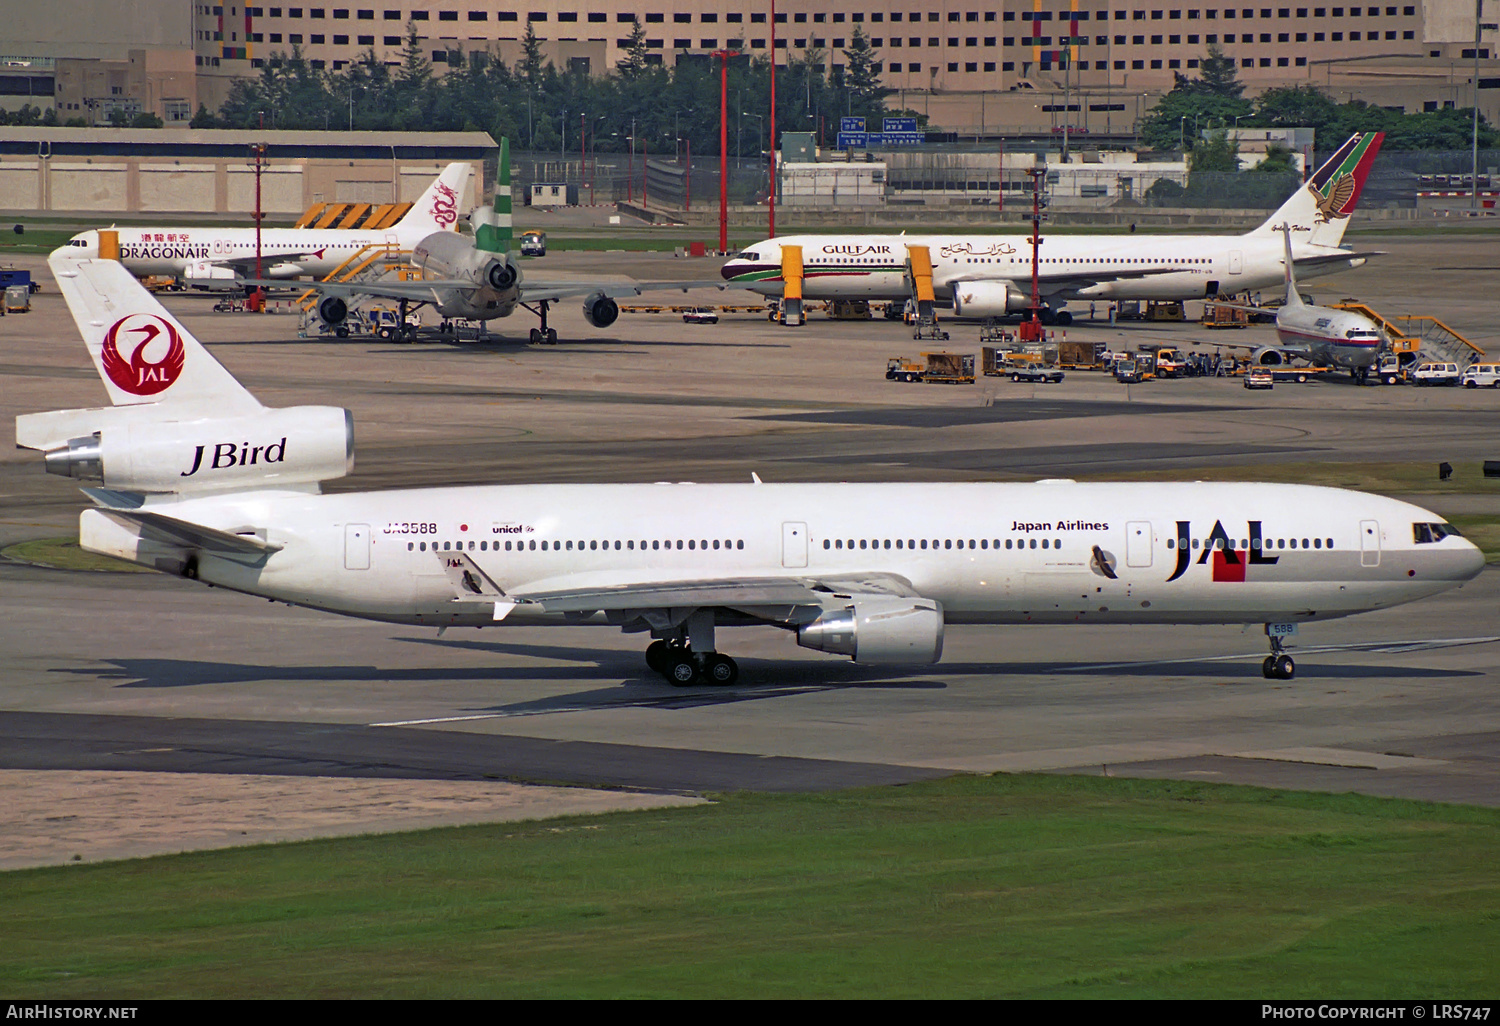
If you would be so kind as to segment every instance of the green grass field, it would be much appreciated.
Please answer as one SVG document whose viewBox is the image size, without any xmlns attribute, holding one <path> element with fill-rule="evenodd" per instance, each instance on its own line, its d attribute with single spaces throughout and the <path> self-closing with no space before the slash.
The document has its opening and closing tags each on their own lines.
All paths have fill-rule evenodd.
<svg viewBox="0 0 1500 1026">
<path fill-rule="evenodd" d="M 76 538 L 63 537 L 32 540 L 15 544 L 0 550 L 0 558 L 67 570 L 108 571 L 151 573 L 156 572 L 145 567 L 109 557 L 82 550 Z"/>
<path fill-rule="evenodd" d="M 1494 996 L 1500 977 L 1493 941 L 1500 926 L 1500 886 L 1492 862 L 1500 841 L 1500 811 L 1200 784 L 1041 776 L 995 776 L 819 795 L 731 795 L 702 807 L 305 843 L 0 874 L 0 990 L 13 998 L 154 997 L 1169 997 L 1476 998 Z"/>
</svg>

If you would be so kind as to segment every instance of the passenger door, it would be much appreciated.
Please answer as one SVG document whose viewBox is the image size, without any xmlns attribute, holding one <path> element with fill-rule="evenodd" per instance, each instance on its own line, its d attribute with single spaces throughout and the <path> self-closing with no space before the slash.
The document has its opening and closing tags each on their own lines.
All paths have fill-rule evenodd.
<svg viewBox="0 0 1500 1026">
<path fill-rule="evenodd" d="M 1380 541 L 1380 531 L 1378 522 L 1373 520 L 1363 520 L 1361 524 L 1361 567 L 1379 567 L 1381 550 Z"/>
<path fill-rule="evenodd" d="M 783 566 L 787 568 L 805 568 L 808 564 L 807 528 L 805 522 L 784 522 L 783 527 Z"/>
<path fill-rule="evenodd" d="M 344 563 L 346 570 L 367 570 L 370 566 L 370 530 L 368 524 L 346 524 Z"/>
<path fill-rule="evenodd" d="M 1136 521 L 1127 523 L 1126 562 L 1128 567 L 1145 568 L 1152 566 L 1153 557 L 1154 537 L 1151 523 L 1147 521 Z"/>
</svg>

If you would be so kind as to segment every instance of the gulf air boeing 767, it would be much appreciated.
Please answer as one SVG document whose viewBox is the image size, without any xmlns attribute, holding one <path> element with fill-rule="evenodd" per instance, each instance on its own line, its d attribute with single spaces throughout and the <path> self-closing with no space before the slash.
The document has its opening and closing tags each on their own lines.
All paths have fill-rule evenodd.
<svg viewBox="0 0 1500 1026">
<path fill-rule="evenodd" d="M 1290 678 L 1296 668 L 1281 642 L 1298 624 L 1398 605 L 1458 587 L 1481 572 L 1483 555 L 1436 514 L 1397 499 L 1324 487 L 1249 483 L 1113 483 L 671 484 L 591 484 L 486 486 L 321 494 L 319 483 L 348 474 L 355 453 L 351 414 L 336 407 L 265 408 L 115 261 L 69 260 L 60 249 L 51 266 L 114 406 L 18 417 L 17 444 L 44 452 L 47 471 L 92 483 L 80 522 L 80 545 L 190 580 L 304 607 L 381 621 L 442 628 L 597 624 L 650 636 L 646 661 L 675 685 L 735 682 L 738 666 L 716 647 L 716 628 L 762 626 L 783 629 L 801 646 L 876 665 L 935 663 L 949 624 L 1264 624 L 1272 646 L 1262 668 L 1266 677 Z"/>
<path fill-rule="evenodd" d="M 1247 234 L 1202 236 L 1129 234 L 1044 237 L 1037 264 L 1042 323 L 1070 324 L 1072 318 L 1063 307 L 1068 301 L 1190 300 L 1279 286 L 1283 280 L 1281 233 L 1285 224 L 1292 234 L 1298 275 L 1305 278 L 1361 266 L 1365 258 L 1339 246 L 1382 141 L 1382 132 L 1352 136 L 1266 221 Z M 911 247 L 927 247 L 935 299 L 951 301 L 957 317 L 988 318 L 1030 311 L 1033 248 L 1028 235 L 904 235 L 849 234 L 783 236 L 753 244 L 725 263 L 720 273 L 729 282 L 778 299 L 784 294 L 787 247 L 799 246 L 804 299 L 903 300 L 913 295 L 907 267 Z"/>
</svg>

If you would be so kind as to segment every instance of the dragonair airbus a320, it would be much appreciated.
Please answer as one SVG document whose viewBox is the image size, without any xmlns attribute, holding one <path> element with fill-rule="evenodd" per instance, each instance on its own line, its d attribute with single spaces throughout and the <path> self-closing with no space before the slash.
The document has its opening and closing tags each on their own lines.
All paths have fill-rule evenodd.
<svg viewBox="0 0 1500 1026">
<path fill-rule="evenodd" d="M 258 241 L 255 229 L 204 226 L 115 228 L 119 262 L 137 276 L 168 275 L 192 282 L 232 285 L 236 279 L 253 278 L 257 264 L 257 242 L 261 267 L 267 278 L 284 280 L 304 275 L 323 277 L 347 262 L 351 257 L 370 246 L 388 246 L 397 250 L 411 250 L 417 243 L 437 233 L 454 234 L 471 168 L 468 163 L 458 162 L 448 164 L 400 220 L 385 229 L 263 228 Z M 100 231 L 91 229 L 73 236 L 63 248 L 78 259 L 100 256 Z"/>
<path fill-rule="evenodd" d="M 1360 266 L 1366 258 L 1339 246 L 1382 141 L 1382 132 L 1351 136 L 1268 220 L 1247 234 L 1206 236 L 1130 234 L 1044 237 L 1037 266 L 1043 323 L 1068 324 L 1072 319 L 1063 306 L 1072 300 L 1192 300 L 1277 286 L 1283 281 L 1281 229 L 1290 226 L 1298 274 L 1305 278 Z M 911 246 L 927 247 L 935 298 L 952 302 L 955 315 L 983 319 L 1027 312 L 1031 306 L 1032 245 L 1027 235 L 843 235 L 782 236 L 753 244 L 722 265 L 721 274 L 728 282 L 776 299 L 783 295 L 785 247 L 799 246 L 804 299 L 904 300 L 913 294 L 906 270 Z"/>
<path fill-rule="evenodd" d="M 1438 515 L 1397 499 L 1324 487 L 1245 483 L 1108 483 L 674 484 L 545 484 L 320 494 L 319 483 L 348 473 L 355 449 L 349 411 L 331 407 L 264 408 L 118 263 L 53 256 L 52 268 L 114 406 L 26 415 L 17 420 L 18 444 L 44 452 L 47 471 L 93 483 L 79 526 L 82 547 L 207 584 L 315 609 L 387 622 L 448 628 L 596 624 L 651 636 L 647 662 L 675 684 L 735 682 L 737 664 L 715 646 L 717 628 L 761 626 L 785 630 L 799 645 L 876 665 L 936 663 L 950 624 L 1264 624 L 1272 641 L 1264 675 L 1289 679 L 1296 668 L 1280 642 L 1300 624 L 1398 605 L 1454 588 L 1480 573 L 1484 557 Z"/>
</svg>

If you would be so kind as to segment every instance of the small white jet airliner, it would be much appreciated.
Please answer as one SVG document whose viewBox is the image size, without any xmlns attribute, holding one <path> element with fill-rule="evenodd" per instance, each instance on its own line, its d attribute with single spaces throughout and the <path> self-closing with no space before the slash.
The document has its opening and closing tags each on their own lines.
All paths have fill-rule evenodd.
<svg viewBox="0 0 1500 1026">
<path fill-rule="evenodd" d="M 1390 347 L 1390 340 L 1375 321 L 1358 313 L 1305 303 L 1299 292 L 1289 233 L 1283 235 L 1285 246 L 1284 264 L 1285 300 L 1276 312 L 1275 325 L 1280 345 L 1256 350 L 1252 362 L 1261 365 L 1279 365 L 1291 358 L 1305 359 L 1314 364 L 1347 369 L 1356 382 L 1363 383 L 1370 370 Z"/>
<path fill-rule="evenodd" d="M 260 235 L 261 272 L 270 279 L 288 279 L 303 275 L 325 276 L 338 268 L 357 252 L 373 245 L 409 251 L 427 237 L 440 232 L 455 234 L 463 190 L 472 169 L 468 163 L 450 163 L 397 223 L 385 229 L 262 228 Z M 213 281 L 227 285 L 238 279 L 255 277 L 257 260 L 257 240 L 254 228 L 190 227 L 117 227 L 119 262 L 136 276 L 169 275 L 190 281 Z M 62 249 L 75 259 L 99 257 L 99 231 L 89 230 L 74 236 Z"/>
<path fill-rule="evenodd" d="M 1383 132 L 1353 136 L 1263 224 L 1245 235 L 1194 236 L 1172 235 L 1049 236 L 1042 241 L 1037 268 L 1043 323 L 1071 324 L 1071 315 L 1061 307 L 1071 300 L 1189 300 L 1261 289 L 1282 282 L 1281 229 L 1288 224 L 1295 241 L 1297 266 L 1306 277 L 1363 265 L 1365 258 L 1339 246 L 1383 137 Z M 1031 306 L 1032 246 L 1028 235 L 862 235 L 785 236 L 756 243 L 722 265 L 724 279 L 772 298 L 783 293 L 783 246 L 801 246 L 804 299 L 904 300 L 913 294 L 907 270 L 909 246 L 928 247 L 935 298 L 952 302 L 955 315 L 983 319 L 1027 312 Z"/>
<path fill-rule="evenodd" d="M 453 626 L 601 624 L 651 635 L 646 661 L 674 684 L 735 682 L 737 664 L 714 648 L 716 627 L 768 625 L 793 633 L 797 644 L 870 664 L 929 664 L 940 659 L 946 624 L 1265 624 L 1272 648 L 1262 667 L 1266 677 L 1290 678 L 1296 669 L 1281 643 L 1297 624 L 1397 605 L 1455 588 L 1481 572 L 1483 555 L 1434 513 L 1392 498 L 1325 487 L 1244 483 L 1118 483 L 682 484 L 520 485 L 320 494 L 319 483 L 348 473 L 354 452 L 351 414 L 333 407 L 265 408 L 116 262 L 71 260 L 59 249 L 50 263 L 114 406 L 19 416 L 18 445 L 44 451 L 47 471 L 96 483 L 80 522 L 81 546 L 190 579 L 295 605 L 401 624 Z"/>
<path fill-rule="evenodd" d="M 519 306 L 535 312 L 541 324 L 530 331 L 530 342 L 555 344 L 559 336 L 548 324 L 549 306 L 568 298 L 582 299 L 582 313 L 591 326 L 604 329 L 619 317 L 618 298 L 638 296 L 646 290 L 681 289 L 703 285 L 726 287 L 717 283 L 607 283 L 583 280 L 557 282 L 527 281 L 513 251 L 512 199 L 508 139 L 501 137 L 495 205 L 476 210 L 471 218 L 476 228 L 473 238 L 444 230 L 420 238 L 412 248 L 411 264 L 423 272 L 423 279 L 411 281 L 314 282 L 310 287 L 321 295 L 316 308 L 321 320 L 336 331 L 347 320 L 351 304 L 363 296 L 395 300 L 399 303 L 398 321 L 402 335 L 409 335 L 407 312 L 428 305 L 442 317 L 445 328 L 453 318 L 482 322 L 510 316 Z M 272 285 L 275 281 L 251 280 L 245 284 Z"/>
</svg>

